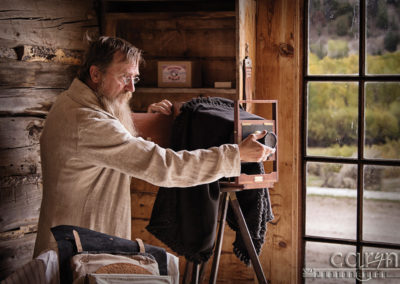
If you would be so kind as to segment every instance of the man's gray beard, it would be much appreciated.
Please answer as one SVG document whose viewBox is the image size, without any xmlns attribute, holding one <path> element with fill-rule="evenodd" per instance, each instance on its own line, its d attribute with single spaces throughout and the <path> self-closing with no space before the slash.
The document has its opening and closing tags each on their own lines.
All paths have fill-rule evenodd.
<svg viewBox="0 0 400 284">
<path fill-rule="evenodd" d="M 105 96 L 101 85 L 97 93 L 99 100 L 105 110 L 117 118 L 126 129 L 134 136 L 138 136 L 137 132 L 134 125 L 131 114 L 132 112 L 129 106 L 129 100 L 132 95 L 130 92 L 122 93 L 116 98 L 112 100 Z"/>
</svg>

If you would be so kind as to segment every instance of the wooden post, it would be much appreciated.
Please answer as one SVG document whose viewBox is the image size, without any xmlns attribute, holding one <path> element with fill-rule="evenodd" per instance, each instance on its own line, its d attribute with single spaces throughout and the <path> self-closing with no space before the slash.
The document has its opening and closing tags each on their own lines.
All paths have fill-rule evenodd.
<svg viewBox="0 0 400 284">
<path fill-rule="evenodd" d="M 257 32 L 256 99 L 276 99 L 279 103 L 278 115 L 279 119 L 279 181 L 270 192 L 273 212 L 276 218 L 268 226 L 266 243 L 263 247 L 260 259 L 265 272 L 271 283 L 299 283 L 301 272 L 300 264 L 301 250 L 300 240 L 301 219 L 301 197 L 300 164 L 301 160 L 300 151 L 301 100 L 302 52 L 302 17 L 303 1 L 293 1 L 287 0 L 277 1 L 267 0 L 265 1 L 257 1 Z M 262 105 L 256 105 L 256 114 L 266 117 L 270 111 Z"/>
</svg>

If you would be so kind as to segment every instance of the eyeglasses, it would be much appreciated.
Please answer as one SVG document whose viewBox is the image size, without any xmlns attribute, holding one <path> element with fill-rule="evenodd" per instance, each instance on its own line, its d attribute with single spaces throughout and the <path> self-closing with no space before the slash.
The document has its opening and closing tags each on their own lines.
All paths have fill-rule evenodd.
<svg viewBox="0 0 400 284">
<path fill-rule="evenodd" d="M 133 84 L 137 84 L 140 80 L 141 79 L 137 76 L 134 77 L 130 76 L 123 76 L 122 78 L 122 82 L 123 81 L 125 85 L 127 85 L 133 81 Z"/>
</svg>

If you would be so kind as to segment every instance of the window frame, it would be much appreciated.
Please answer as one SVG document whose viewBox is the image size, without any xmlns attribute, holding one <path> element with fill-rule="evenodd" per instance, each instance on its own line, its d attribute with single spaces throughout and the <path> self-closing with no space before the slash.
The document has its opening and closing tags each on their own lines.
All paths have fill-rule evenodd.
<svg viewBox="0 0 400 284">
<path fill-rule="evenodd" d="M 346 245 L 351 245 L 356 247 L 356 253 L 362 253 L 363 247 L 369 247 L 400 250 L 400 243 L 396 243 L 372 241 L 363 240 L 363 220 L 364 166 L 372 165 L 383 166 L 393 166 L 400 167 L 400 160 L 392 159 L 380 159 L 364 158 L 365 104 L 365 83 L 372 82 L 400 82 L 400 74 L 392 75 L 369 75 L 365 73 L 366 50 L 366 34 L 367 0 L 359 0 L 359 75 L 308 75 L 308 30 L 309 0 L 304 0 L 303 43 L 303 80 L 302 91 L 303 97 L 301 115 L 302 120 L 301 127 L 301 155 L 302 159 L 301 164 L 302 212 L 301 241 L 301 267 L 305 269 L 305 260 L 306 252 L 305 247 L 307 242 L 313 242 Z M 356 158 L 344 157 L 311 156 L 307 155 L 307 108 L 308 104 L 307 87 L 309 82 L 353 82 L 358 83 L 358 130 L 357 142 L 358 152 Z M 306 199 L 306 186 L 307 164 L 310 162 L 338 163 L 345 164 L 351 164 L 357 166 L 357 195 L 356 240 L 351 239 L 306 235 L 306 212 L 307 208 Z M 362 283 L 362 281 L 356 278 L 355 283 Z M 301 275 L 302 283 L 305 283 L 305 278 Z"/>
</svg>

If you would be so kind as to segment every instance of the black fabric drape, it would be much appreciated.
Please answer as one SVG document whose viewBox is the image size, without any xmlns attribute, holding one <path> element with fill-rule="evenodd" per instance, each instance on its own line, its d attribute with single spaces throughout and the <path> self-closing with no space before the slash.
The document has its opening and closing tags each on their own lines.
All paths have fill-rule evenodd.
<svg viewBox="0 0 400 284">
<path fill-rule="evenodd" d="M 209 259 L 213 252 L 217 222 L 220 189 L 218 181 L 213 183 L 187 188 L 160 188 L 155 201 L 150 221 L 146 229 L 177 253 L 196 263 L 204 262 Z M 177 151 L 185 149 L 189 150 L 202 149 L 233 142 L 234 116 L 234 102 L 225 98 L 213 98 L 196 98 L 186 103 L 182 106 L 180 115 L 175 119 L 172 132 L 171 148 Z M 273 219 L 270 203 L 268 189 L 261 189 L 249 190 L 237 193 L 238 199 L 246 221 L 257 252 L 259 254 L 266 232 L 266 223 Z M 229 226 L 236 231 L 236 238 L 233 244 L 233 250 L 237 257 L 248 265 L 250 260 L 239 231 L 233 212 L 229 208 L 227 219 Z M 264 172 L 262 163 L 244 163 L 241 172 L 251 174 L 259 174 Z M 240 114 L 241 119 L 251 120 L 262 119 L 241 109 Z"/>
</svg>

